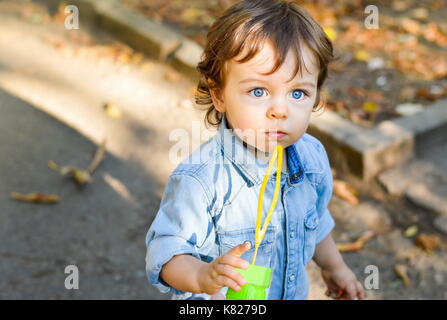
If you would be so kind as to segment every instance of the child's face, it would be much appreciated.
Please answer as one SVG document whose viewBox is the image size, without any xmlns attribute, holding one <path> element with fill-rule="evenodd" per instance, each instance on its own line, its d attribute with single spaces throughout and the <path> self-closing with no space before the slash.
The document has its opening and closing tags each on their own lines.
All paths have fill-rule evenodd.
<svg viewBox="0 0 447 320">
<path fill-rule="evenodd" d="M 266 41 L 262 49 L 250 60 L 241 64 L 231 60 L 227 62 L 226 84 L 218 100 L 212 94 L 214 104 L 218 111 L 225 112 L 228 123 L 238 137 L 257 149 L 266 152 L 272 152 L 278 143 L 285 148 L 300 139 L 307 129 L 317 93 L 316 88 L 319 70 L 315 63 L 315 58 L 307 47 L 302 48 L 303 60 L 308 70 L 302 68 L 302 78 L 299 71 L 293 80 L 286 82 L 292 75 L 296 62 L 293 51 L 289 51 L 283 65 L 274 73 L 268 76 L 260 74 L 272 70 L 274 63 L 274 48 L 270 41 Z M 277 136 L 266 133 L 270 131 L 280 131 L 286 134 Z M 242 52 L 241 57 L 246 53 Z"/>
</svg>

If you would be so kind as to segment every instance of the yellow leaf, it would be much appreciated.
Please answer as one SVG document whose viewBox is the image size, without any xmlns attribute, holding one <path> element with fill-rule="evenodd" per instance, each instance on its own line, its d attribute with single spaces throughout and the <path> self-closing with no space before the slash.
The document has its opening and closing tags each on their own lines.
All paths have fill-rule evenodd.
<svg viewBox="0 0 447 320">
<path fill-rule="evenodd" d="M 110 104 L 105 104 L 103 107 L 105 110 L 108 116 L 112 117 L 113 118 L 121 118 L 122 116 L 122 112 L 116 105 Z"/>
<path fill-rule="evenodd" d="M 411 286 L 411 281 L 408 275 L 407 268 L 406 266 L 401 264 L 398 264 L 394 266 L 394 270 L 395 272 L 402 281 L 405 286 L 407 287 Z"/>
<path fill-rule="evenodd" d="M 337 37 L 337 32 L 334 28 L 328 27 L 323 27 L 323 29 L 327 36 L 331 41 L 334 41 Z"/>
<path fill-rule="evenodd" d="M 373 113 L 375 113 L 377 111 L 378 105 L 376 103 L 372 102 L 365 102 L 363 105 L 363 109 L 368 112 Z"/>
<path fill-rule="evenodd" d="M 415 225 L 413 225 L 406 229 L 404 233 L 405 237 L 411 237 L 417 234 L 418 232 L 418 227 Z"/>
<path fill-rule="evenodd" d="M 357 50 L 355 53 L 355 57 L 357 60 L 366 62 L 370 60 L 371 59 L 371 55 L 368 52 L 364 50 Z"/>
</svg>

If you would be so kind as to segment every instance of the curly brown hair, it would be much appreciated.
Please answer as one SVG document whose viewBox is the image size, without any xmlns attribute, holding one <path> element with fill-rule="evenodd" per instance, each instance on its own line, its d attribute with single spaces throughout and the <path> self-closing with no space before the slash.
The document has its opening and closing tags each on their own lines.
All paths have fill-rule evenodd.
<svg viewBox="0 0 447 320">
<path fill-rule="evenodd" d="M 319 72 L 317 84 L 317 95 L 313 111 L 317 111 L 317 107 L 320 103 L 320 89 L 328 75 L 328 65 L 335 59 L 332 44 L 321 27 L 303 8 L 292 2 L 280 0 L 242 0 L 227 9 L 221 17 L 212 24 L 208 31 L 206 45 L 200 61 L 197 67 L 200 77 L 194 98 L 197 105 L 206 105 L 205 125 L 218 127 L 222 120 L 222 115 L 215 107 L 211 98 L 211 90 L 222 90 L 225 86 L 226 62 L 232 59 L 242 52 L 245 47 L 249 45 L 247 55 L 235 62 L 242 63 L 248 61 L 256 55 L 265 40 L 271 40 L 276 50 L 276 61 L 274 67 L 267 75 L 274 73 L 283 63 L 288 52 L 292 48 L 299 60 L 294 71 L 294 76 L 301 70 L 304 64 L 301 53 L 303 43 L 311 50 L 317 59 L 319 66 Z"/>
</svg>

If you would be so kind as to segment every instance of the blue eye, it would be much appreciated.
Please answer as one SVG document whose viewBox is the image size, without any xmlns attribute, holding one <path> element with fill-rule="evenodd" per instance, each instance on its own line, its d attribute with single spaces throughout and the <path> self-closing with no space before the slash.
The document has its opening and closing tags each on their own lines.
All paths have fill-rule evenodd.
<svg viewBox="0 0 447 320">
<path fill-rule="evenodd" d="M 298 99 L 300 99 L 304 94 L 305 93 L 301 90 L 296 89 L 296 91 L 295 89 L 292 93 L 293 98 Z"/>
<path fill-rule="evenodd" d="M 264 90 L 265 89 L 260 88 L 256 88 L 248 92 L 254 92 L 254 95 L 257 97 L 262 97 Z"/>
</svg>

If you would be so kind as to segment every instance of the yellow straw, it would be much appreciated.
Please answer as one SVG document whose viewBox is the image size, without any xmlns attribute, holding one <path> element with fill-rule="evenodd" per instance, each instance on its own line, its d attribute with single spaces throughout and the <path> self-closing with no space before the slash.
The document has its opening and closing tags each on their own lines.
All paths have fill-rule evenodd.
<svg viewBox="0 0 447 320">
<path fill-rule="evenodd" d="M 255 250 L 252 262 L 253 265 L 256 259 L 258 250 L 261 243 L 264 237 L 273 212 L 276 205 L 279 193 L 282 164 L 282 154 L 283 148 L 281 145 L 277 145 L 273 154 L 269 162 L 269 165 L 260 190 L 258 202 L 257 219 L 256 223 L 255 246 Z M 276 177 L 276 182 L 274 194 L 273 199 L 262 229 L 261 227 L 263 200 L 264 195 L 266 186 L 275 161 L 277 156 L 278 158 Z"/>
</svg>

